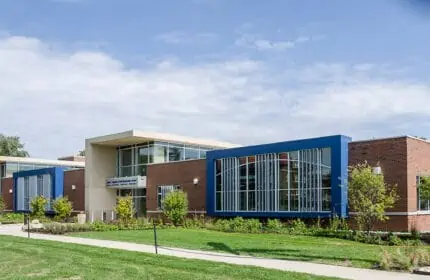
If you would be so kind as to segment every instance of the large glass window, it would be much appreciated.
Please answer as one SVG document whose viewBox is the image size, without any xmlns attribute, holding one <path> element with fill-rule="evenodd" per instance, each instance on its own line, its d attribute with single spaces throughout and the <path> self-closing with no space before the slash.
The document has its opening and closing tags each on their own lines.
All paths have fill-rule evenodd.
<svg viewBox="0 0 430 280">
<path fill-rule="evenodd" d="M 217 160 L 215 165 L 216 179 L 216 211 L 247 211 L 270 212 L 280 211 L 299 212 L 314 212 L 331 211 L 331 151 L 328 147 L 324 149 L 311 149 L 278 153 L 264 154 L 253 156 L 234 158 L 225 158 Z"/>
<path fill-rule="evenodd" d="M 153 163 L 160 163 L 173 162 L 185 160 L 204 158 L 206 157 L 206 152 L 212 148 L 189 145 L 161 142 L 148 142 L 130 146 L 118 147 L 117 150 L 117 176 L 121 177 L 130 176 L 146 176 L 147 165 Z"/>
</svg>

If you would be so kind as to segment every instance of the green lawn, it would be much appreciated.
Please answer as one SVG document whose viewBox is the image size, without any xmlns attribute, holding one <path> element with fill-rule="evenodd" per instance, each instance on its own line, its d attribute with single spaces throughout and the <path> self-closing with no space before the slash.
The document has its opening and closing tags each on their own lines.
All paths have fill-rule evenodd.
<svg viewBox="0 0 430 280">
<path fill-rule="evenodd" d="M 292 273 L 247 266 L 238 266 L 212 262 L 182 259 L 178 258 L 118 250 L 71 244 L 14 237 L 0 236 L 0 267 L 1 279 L 66 279 L 70 280 L 93 279 L 171 279 L 179 280 L 200 279 L 297 279 L 334 279 L 297 273 Z"/>
<path fill-rule="evenodd" d="M 250 234 L 228 233 L 204 230 L 178 229 L 160 229 L 158 232 L 158 241 L 161 246 L 178 247 L 183 248 L 220 251 L 240 255 L 248 255 L 281 259 L 309 261 L 314 262 L 366 268 L 371 268 L 377 263 L 384 248 L 391 250 L 396 249 L 394 247 L 371 245 L 345 240 L 330 238 L 292 235 L 282 234 Z M 151 230 L 127 231 L 93 232 L 78 233 L 72 234 L 76 236 L 103 239 L 117 240 L 148 244 L 153 244 L 153 233 Z"/>
</svg>

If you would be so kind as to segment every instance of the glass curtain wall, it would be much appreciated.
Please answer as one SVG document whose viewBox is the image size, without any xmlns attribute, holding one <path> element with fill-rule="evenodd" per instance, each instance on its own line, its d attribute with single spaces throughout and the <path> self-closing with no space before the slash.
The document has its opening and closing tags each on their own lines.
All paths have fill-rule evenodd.
<svg viewBox="0 0 430 280">
<path fill-rule="evenodd" d="M 206 153 L 210 148 L 204 147 L 196 146 L 163 142 L 149 142 L 131 146 L 119 147 L 117 150 L 117 177 L 138 176 L 146 176 L 147 164 L 154 163 L 161 163 L 195 159 L 199 159 L 206 158 Z"/>
<path fill-rule="evenodd" d="M 240 211 L 271 212 L 312 212 L 331 211 L 331 151 L 329 147 L 322 149 L 312 149 L 288 152 L 263 154 L 253 156 L 225 158 L 216 160 L 215 169 L 216 175 L 215 180 L 215 203 L 217 211 L 234 212 Z"/>
</svg>

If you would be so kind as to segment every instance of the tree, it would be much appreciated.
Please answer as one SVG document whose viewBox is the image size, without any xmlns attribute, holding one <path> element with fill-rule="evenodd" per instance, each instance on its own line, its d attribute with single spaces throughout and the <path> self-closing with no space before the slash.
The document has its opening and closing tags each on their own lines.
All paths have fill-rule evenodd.
<svg viewBox="0 0 430 280">
<path fill-rule="evenodd" d="M 20 137 L 16 136 L 7 136 L 3 134 L 0 134 L 0 156 L 4 156 L 23 157 L 29 157 L 29 153 L 28 152 L 24 150 L 24 146 L 25 145 L 20 142 Z"/>
<path fill-rule="evenodd" d="M 184 219 L 187 214 L 188 210 L 188 201 L 187 194 L 180 190 L 176 190 L 168 193 L 162 202 L 163 208 L 163 212 L 167 218 L 169 218 L 175 226 L 179 225 Z"/>
<path fill-rule="evenodd" d="M 364 230 L 369 234 L 377 221 L 385 221 L 389 219 L 385 214 L 386 210 L 392 208 L 397 199 L 396 186 L 389 186 L 385 183 L 383 174 L 374 174 L 372 167 L 365 162 L 364 164 L 359 164 L 350 168 L 349 197 L 349 201 L 352 209 L 357 213 L 356 220 L 360 230 Z"/>
<path fill-rule="evenodd" d="M 64 221 L 68 218 L 69 218 L 72 212 L 73 208 L 72 202 L 69 201 L 67 197 L 59 197 L 53 202 L 53 206 L 52 207 L 56 214 L 59 220 L 63 220 Z"/>
<path fill-rule="evenodd" d="M 122 197 L 117 200 L 117 204 L 115 207 L 115 212 L 120 222 L 125 225 L 129 225 L 131 222 L 134 216 L 135 212 L 133 200 L 133 197 L 129 196 L 125 196 L 127 197 Z"/>
<path fill-rule="evenodd" d="M 78 152 L 78 156 L 85 156 L 85 150 L 82 150 Z"/>
</svg>

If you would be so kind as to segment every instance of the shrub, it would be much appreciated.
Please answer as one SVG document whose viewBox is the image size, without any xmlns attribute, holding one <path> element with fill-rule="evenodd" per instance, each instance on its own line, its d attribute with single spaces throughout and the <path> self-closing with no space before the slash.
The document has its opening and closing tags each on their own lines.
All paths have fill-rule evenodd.
<svg viewBox="0 0 430 280">
<path fill-rule="evenodd" d="M 379 267 L 384 270 L 391 270 L 393 266 L 393 260 L 392 256 L 388 251 L 384 250 L 382 254 L 381 259 L 379 263 Z"/>
<path fill-rule="evenodd" d="M 407 249 L 402 250 L 399 248 L 393 252 L 389 252 L 384 250 L 379 264 L 380 268 L 387 270 L 403 270 L 412 271 L 414 267 L 421 266 L 426 266 L 430 265 L 430 254 L 427 250 L 406 248 Z"/>
<path fill-rule="evenodd" d="M 5 202 L 2 196 L 0 194 L 0 213 L 4 213 L 3 212 L 5 209 Z"/>
<path fill-rule="evenodd" d="M 202 215 L 199 217 L 198 218 L 195 214 L 192 219 L 189 218 L 184 220 L 184 227 L 186 228 L 201 229 L 206 228 L 206 225 L 207 223 L 203 215 Z"/>
<path fill-rule="evenodd" d="M 414 240 L 421 240 L 421 235 L 419 231 L 415 228 L 414 227 L 411 231 L 411 238 Z"/>
<path fill-rule="evenodd" d="M 275 219 L 268 219 L 266 226 L 266 231 L 274 233 L 278 233 L 282 232 L 283 226 L 283 224 L 279 221 L 281 220 Z"/>
<path fill-rule="evenodd" d="M 64 221 L 68 218 L 69 218 L 72 212 L 72 204 L 68 199 L 67 197 L 59 197 L 61 198 L 57 198 L 53 203 L 53 210 L 55 211 L 57 219 Z"/>
<path fill-rule="evenodd" d="M 388 245 L 395 246 L 399 246 L 403 244 L 403 241 L 396 235 L 395 235 L 391 232 L 390 232 L 387 239 Z"/>
<path fill-rule="evenodd" d="M 135 211 L 134 208 L 133 199 L 130 195 L 126 197 L 122 197 L 117 200 L 117 204 L 115 207 L 115 212 L 120 222 L 126 225 L 130 223 L 134 216 Z"/>
<path fill-rule="evenodd" d="M 31 201 L 31 214 L 32 218 L 40 218 L 45 216 L 46 207 L 48 202 L 48 201 L 45 197 L 41 196 L 35 196 Z"/>
<path fill-rule="evenodd" d="M 297 234 L 301 235 L 306 234 L 308 233 L 308 229 L 306 225 L 302 220 L 298 219 L 292 221 L 290 226 L 289 231 L 292 234 Z"/>
<path fill-rule="evenodd" d="M 178 190 L 174 191 L 168 193 L 162 203 L 163 205 L 163 212 L 168 219 L 176 226 L 182 223 L 188 211 L 188 201 L 187 194 L 182 191 Z"/>
<path fill-rule="evenodd" d="M 34 229 L 30 231 L 39 232 L 53 234 L 64 234 L 70 232 L 80 232 L 92 230 L 91 229 L 89 224 L 70 224 L 63 223 L 54 222 L 50 223 L 44 224 L 42 229 Z"/>
</svg>

